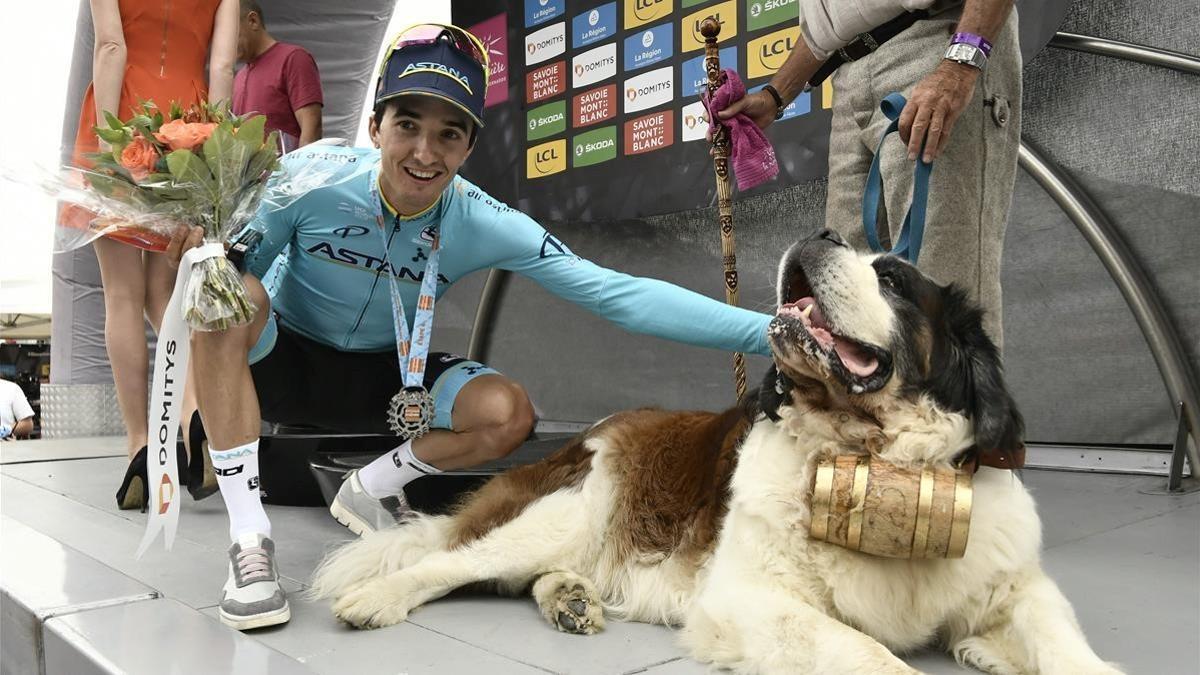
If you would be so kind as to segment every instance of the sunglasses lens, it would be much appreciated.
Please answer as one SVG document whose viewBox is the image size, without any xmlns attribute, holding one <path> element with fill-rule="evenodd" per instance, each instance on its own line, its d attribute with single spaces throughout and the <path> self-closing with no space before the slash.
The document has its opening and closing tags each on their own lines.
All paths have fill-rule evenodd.
<svg viewBox="0 0 1200 675">
<path fill-rule="evenodd" d="M 449 26 L 433 24 L 423 24 L 407 29 L 398 36 L 392 45 L 393 50 L 409 45 L 433 43 L 445 36 L 450 37 L 453 44 L 457 48 L 483 64 L 488 64 L 487 56 L 477 41 L 466 32 L 454 26 Z"/>
</svg>

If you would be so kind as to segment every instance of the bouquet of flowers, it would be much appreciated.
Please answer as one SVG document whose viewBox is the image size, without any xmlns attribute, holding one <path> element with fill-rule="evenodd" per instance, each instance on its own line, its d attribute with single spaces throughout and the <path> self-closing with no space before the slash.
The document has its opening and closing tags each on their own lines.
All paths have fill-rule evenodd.
<svg viewBox="0 0 1200 675">
<path fill-rule="evenodd" d="M 107 125 L 94 128 L 111 150 L 91 155 L 94 167 L 80 170 L 86 183 L 74 191 L 78 199 L 67 198 L 94 214 L 88 226 L 92 235 L 107 235 L 153 250 L 162 250 L 180 224 L 203 227 L 205 243 L 222 242 L 243 228 L 254 216 L 270 176 L 277 166 L 277 132 L 265 133 L 265 117 L 260 115 L 237 117 L 221 107 L 202 103 L 184 111 L 174 104 L 166 116 L 146 101 L 140 113 L 125 122 L 106 113 Z M 206 258 L 192 268 L 183 296 L 183 316 L 191 328 L 210 332 L 250 322 L 255 311 L 237 270 L 224 256 Z"/>
</svg>

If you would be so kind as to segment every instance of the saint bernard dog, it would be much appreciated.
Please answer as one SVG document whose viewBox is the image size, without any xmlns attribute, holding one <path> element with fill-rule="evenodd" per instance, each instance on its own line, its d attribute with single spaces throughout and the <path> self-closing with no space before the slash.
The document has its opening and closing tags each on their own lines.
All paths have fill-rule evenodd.
<svg viewBox="0 0 1200 675">
<path fill-rule="evenodd" d="M 913 673 L 895 654 L 937 645 L 961 662 L 991 673 L 1119 673 L 1091 650 L 1069 603 L 1039 564 L 1041 527 L 1032 499 L 1015 472 L 984 466 L 976 472 L 969 540 L 962 559 L 901 560 L 870 556 L 809 538 L 809 489 L 818 459 L 841 454 L 868 454 L 902 467 L 948 467 L 988 451 L 1015 452 L 1021 447 L 1022 421 L 1005 386 L 996 348 L 981 329 L 981 312 L 957 288 L 939 286 L 899 258 L 855 253 L 833 232 L 823 231 L 791 247 L 779 265 L 777 314 L 769 328 L 774 359 L 759 395 L 724 413 L 635 410 L 606 418 L 539 463 L 510 470 L 485 484 L 450 515 L 421 515 L 392 529 L 370 534 L 331 553 L 315 573 L 311 595 L 333 599 L 333 614 L 356 628 L 396 625 L 421 605 L 468 584 L 506 594 L 531 593 L 546 620 L 560 631 L 589 635 L 603 629 L 607 617 L 680 626 L 683 645 L 697 660 L 744 673 Z"/>
</svg>

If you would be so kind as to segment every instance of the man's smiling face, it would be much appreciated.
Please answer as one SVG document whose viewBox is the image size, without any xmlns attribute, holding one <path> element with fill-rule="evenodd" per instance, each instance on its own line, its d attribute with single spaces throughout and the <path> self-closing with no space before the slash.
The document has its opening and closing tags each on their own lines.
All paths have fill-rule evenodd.
<svg viewBox="0 0 1200 675">
<path fill-rule="evenodd" d="M 465 113 L 455 106 L 433 96 L 410 94 L 385 103 L 384 113 L 378 123 L 372 118 L 370 124 L 370 137 L 381 150 L 381 185 L 385 198 L 402 214 L 418 213 L 434 203 L 469 156 L 472 148 L 470 141 L 473 123 Z"/>
</svg>

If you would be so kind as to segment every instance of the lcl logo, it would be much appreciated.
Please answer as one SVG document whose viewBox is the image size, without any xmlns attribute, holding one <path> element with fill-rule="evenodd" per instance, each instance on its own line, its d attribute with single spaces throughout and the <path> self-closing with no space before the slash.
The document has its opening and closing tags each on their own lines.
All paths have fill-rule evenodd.
<svg viewBox="0 0 1200 675">
<path fill-rule="evenodd" d="M 557 149 L 553 147 L 550 147 L 535 154 L 535 163 L 539 165 L 543 163 L 558 160 Z"/>
<path fill-rule="evenodd" d="M 656 6 L 662 2 L 662 0 L 635 0 L 634 7 L 635 16 L 639 19 L 643 20 L 647 20 L 654 17 Z"/>
<path fill-rule="evenodd" d="M 777 68 L 781 64 L 777 62 L 781 56 L 785 58 L 792 51 L 794 44 L 792 36 L 788 36 L 763 45 L 759 51 L 759 59 L 763 66 L 770 68 Z"/>
</svg>

